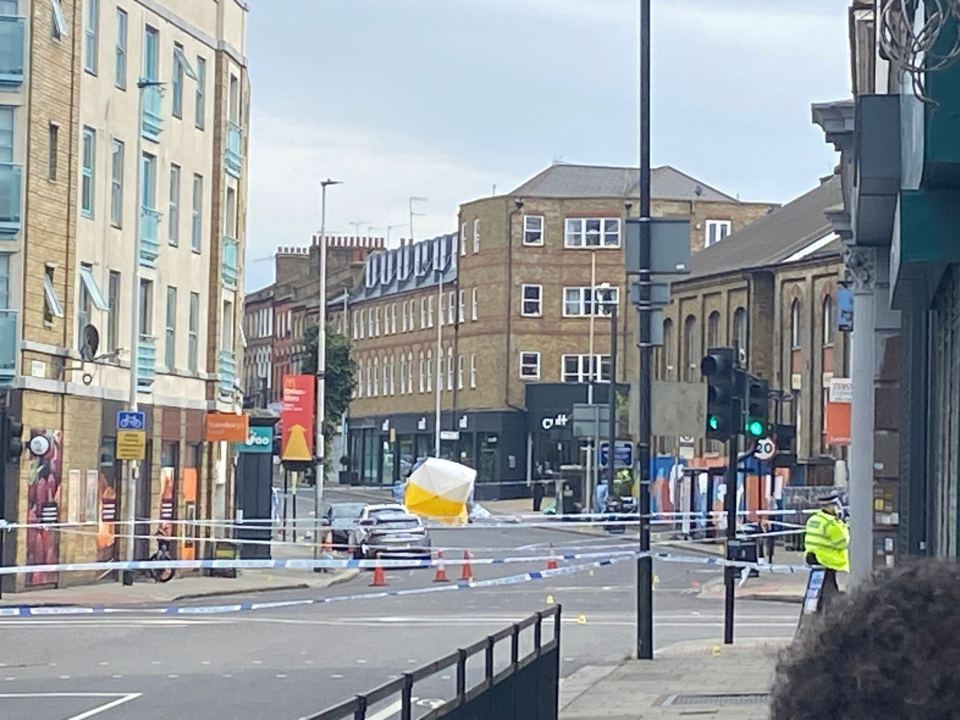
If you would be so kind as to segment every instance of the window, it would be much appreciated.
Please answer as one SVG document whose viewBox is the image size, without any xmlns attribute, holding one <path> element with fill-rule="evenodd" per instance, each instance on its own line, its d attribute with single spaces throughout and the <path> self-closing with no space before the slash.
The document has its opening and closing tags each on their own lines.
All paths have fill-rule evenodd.
<svg viewBox="0 0 960 720">
<path fill-rule="evenodd" d="M 236 190 L 229 186 L 226 190 L 225 213 L 224 223 L 226 236 L 232 238 L 236 238 L 236 215 L 237 211 L 236 198 Z"/>
<path fill-rule="evenodd" d="M 595 382 L 610 382 L 610 359 L 608 355 L 593 355 L 591 363 L 591 356 L 586 354 L 578 355 L 562 355 L 562 382 L 574 382 L 578 383 Z"/>
<path fill-rule="evenodd" d="M 168 241 L 169 245 L 174 246 L 179 246 L 179 224 L 180 185 L 181 169 L 177 164 L 172 164 L 170 170 L 169 193 Z"/>
<path fill-rule="evenodd" d="M 0 253 L 0 310 L 8 309 L 10 301 L 9 295 L 10 287 L 10 254 L 6 253 Z"/>
<path fill-rule="evenodd" d="M 565 247 L 570 248 L 611 247 L 620 247 L 620 218 L 569 218 L 566 220 Z"/>
<path fill-rule="evenodd" d="M 88 284 L 87 277 L 92 283 L 92 266 L 85 264 L 81 264 L 80 271 L 81 281 L 78 288 L 77 321 L 76 341 L 78 350 L 82 349 L 83 345 L 83 330 L 91 321 L 92 307 L 91 294 L 88 288 Z"/>
<path fill-rule="evenodd" d="M 429 375 L 429 369 L 424 360 L 424 353 L 421 349 L 418 356 L 418 366 L 419 392 L 421 393 L 425 392 L 427 376 Z"/>
<path fill-rule="evenodd" d="M 146 26 L 144 33 L 143 68 L 143 79 L 155 81 L 159 80 L 159 30 L 150 26 Z"/>
<path fill-rule="evenodd" d="M 538 317 L 542 316 L 542 286 L 538 285 L 527 285 L 525 284 L 521 286 L 521 315 L 528 317 Z"/>
<path fill-rule="evenodd" d="M 99 14 L 99 0 L 87 0 L 84 27 L 85 40 L 84 55 L 84 70 L 96 76 L 98 68 L 98 36 Z"/>
<path fill-rule="evenodd" d="M 428 349 L 426 357 L 426 392 L 432 392 L 433 388 L 433 380 L 435 368 L 434 369 L 433 360 L 432 349 Z M 439 358 L 438 363 L 439 365 Z"/>
<path fill-rule="evenodd" d="M 467 242 L 467 223 L 461 223 L 460 228 L 460 232 L 458 240 L 459 244 L 459 253 L 461 257 L 465 257 L 467 253 L 466 254 Z"/>
<path fill-rule="evenodd" d="M 391 360 L 389 357 L 384 357 L 382 365 L 382 369 L 383 373 L 382 380 L 383 395 L 387 397 L 390 393 Z"/>
<path fill-rule="evenodd" d="M 117 26 L 116 35 L 115 60 L 115 86 L 125 91 L 127 82 L 127 49 L 128 17 L 126 12 L 118 7 L 116 19 Z"/>
<path fill-rule="evenodd" d="M 195 126 L 199 129 L 203 130 L 205 126 L 205 90 L 206 62 L 205 58 L 198 56 L 196 60 L 195 75 L 196 73 L 195 106 Z"/>
<path fill-rule="evenodd" d="M 198 356 L 200 351 L 200 342 L 199 338 L 200 328 L 200 293 L 190 293 L 190 316 L 187 326 L 187 369 L 196 374 L 199 364 Z"/>
<path fill-rule="evenodd" d="M 453 324 L 456 322 L 457 314 L 457 291 L 451 291 L 448 293 L 447 320 L 448 324 Z"/>
<path fill-rule="evenodd" d="M 92 218 L 94 213 L 95 173 L 95 160 L 96 138 L 95 129 L 88 127 L 83 127 L 82 154 L 81 206 L 81 211 L 84 217 Z"/>
<path fill-rule="evenodd" d="M 471 307 L 471 321 L 478 321 L 478 288 L 472 288 Z"/>
<path fill-rule="evenodd" d="M 360 309 L 359 314 L 359 321 L 355 323 L 355 329 L 357 333 L 357 339 L 364 339 L 365 335 L 365 311 Z"/>
<path fill-rule="evenodd" d="M 141 206 L 152 209 L 156 208 L 156 157 L 147 153 L 143 153 L 142 160 L 142 171 Z"/>
<path fill-rule="evenodd" d="M 457 389 L 462 391 L 463 387 L 464 373 L 465 361 L 464 356 L 457 354 Z"/>
<path fill-rule="evenodd" d="M 465 290 L 462 289 L 458 291 L 457 301 L 458 305 L 457 310 L 457 322 L 462 324 L 465 320 Z"/>
<path fill-rule="evenodd" d="M 432 328 L 434 324 L 434 318 L 433 295 L 427 297 L 426 301 L 427 307 L 427 327 Z"/>
<path fill-rule="evenodd" d="M 406 377 L 406 381 L 408 393 L 413 393 L 413 353 L 409 352 L 407 356 Z"/>
<path fill-rule="evenodd" d="M 367 318 L 368 319 L 367 328 L 367 336 L 371 338 L 375 337 L 374 330 L 374 309 L 370 307 Z"/>
<path fill-rule="evenodd" d="M 720 314 L 716 311 L 712 311 L 708 317 L 707 334 L 707 347 L 715 347 L 719 345 L 719 336 Z"/>
<path fill-rule="evenodd" d="M 661 349 L 661 369 L 660 378 L 664 380 L 673 380 L 675 368 L 674 355 L 674 345 L 673 322 L 670 318 L 663 321 L 663 346 Z"/>
<path fill-rule="evenodd" d="M 835 334 L 836 327 L 833 318 L 833 303 L 831 295 L 827 295 L 824 299 L 823 304 L 822 318 L 823 328 L 823 346 L 834 346 Z"/>
<path fill-rule="evenodd" d="M 192 208 L 191 239 L 191 248 L 193 252 L 200 253 L 202 245 L 201 240 L 202 217 L 203 201 L 203 177 L 195 173 L 193 177 Z"/>
<path fill-rule="evenodd" d="M 692 315 L 688 315 L 685 321 L 683 331 L 684 335 L 683 340 L 684 361 L 685 363 L 683 380 L 686 382 L 694 382 L 698 380 L 700 355 L 699 350 L 699 341 L 697 335 L 697 323 L 696 318 Z"/>
<path fill-rule="evenodd" d="M 724 220 L 707 220 L 705 224 L 705 242 L 704 247 L 708 247 L 721 241 L 731 233 L 731 222 Z"/>
<path fill-rule="evenodd" d="M 475 218 L 473 224 L 473 253 L 475 254 L 479 252 L 480 246 L 480 218 Z"/>
<path fill-rule="evenodd" d="M 183 104 L 184 64 L 180 58 L 184 58 L 182 45 L 175 42 L 173 56 L 173 76 L 171 85 L 172 93 L 172 115 L 177 118 L 182 118 Z"/>
<path fill-rule="evenodd" d="M 797 349 L 801 347 L 800 311 L 800 303 L 799 299 L 794 299 L 791 306 L 790 321 L 790 327 L 791 349 Z"/>
<path fill-rule="evenodd" d="M 470 388 L 477 388 L 477 373 L 476 354 L 471 353 L 470 358 Z"/>
<path fill-rule="evenodd" d="M 59 126 L 54 123 L 50 123 L 48 129 L 48 180 L 56 181 L 58 177 L 59 137 Z"/>
<path fill-rule="evenodd" d="M 68 29 L 60 0 L 51 0 L 52 12 L 51 37 L 55 40 L 61 40 L 62 37 L 68 35 Z M 17 4 L 14 1 L 14 6 Z"/>
<path fill-rule="evenodd" d="M 523 215 L 523 245 L 530 246 L 542 246 L 544 242 L 543 234 L 544 216 Z"/>
<path fill-rule="evenodd" d="M 746 357 L 748 348 L 748 336 L 747 311 L 741 307 L 736 309 L 734 313 L 733 328 L 734 338 L 740 349 L 742 354 Z"/>
<path fill-rule="evenodd" d="M 5 162 L 9 163 L 13 161 L 14 116 L 14 108 L 11 106 L 0 106 L 0 162 Z"/>
<path fill-rule="evenodd" d="M 234 324 L 235 322 L 232 302 L 224 299 L 222 307 L 222 324 L 221 349 L 229 352 L 234 350 Z"/>
<path fill-rule="evenodd" d="M 453 380 L 454 364 L 453 349 L 452 345 L 447 347 L 446 374 L 446 387 L 447 391 L 453 391 Z"/>
<path fill-rule="evenodd" d="M 520 379 L 540 379 L 540 352 L 520 352 Z"/>
<path fill-rule="evenodd" d="M 44 321 L 51 324 L 55 318 L 62 318 L 64 314 L 54 286 L 54 268 L 47 265 L 43 279 L 44 303 Z"/>
<path fill-rule="evenodd" d="M 377 307 L 374 311 L 374 335 L 379 337 L 380 333 L 381 308 Z"/>
<path fill-rule="evenodd" d="M 153 329 L 152 316 L 152 298 L 153 282 L 147 279 L 141 278 L 140 283 L 140 302 L 138 310 L 139 320 L 139 336 L 152 336 Z"/>
<path fill-rule="evenodd" d="M 229 104 L 228 108 L 229 116 L 229 120 L 235 124 L 239 124 L 239 80 L 235 75 L 231 74 L 229 80 Z"/>
<path fill-rule="evenodd" d="M 390 331 L 393 335 L 397 333 L 397 303 L 392 303 L 390 307 Z"/>
<path fill-rule="evenodd" d="M 112 142 L 111 163 L 111 224 L 117 227 L 122 227 L 123 186 L 124 182 L 124 143 L 114 138 Z"/>
<path fill-rule="evenodd" d="M 107 323 L 107 327 L 106 348 L 108 352 L 115 352 L 118 348 L 121 281 L 121 274 L 116 271 L 110 271 L 108 282 L 108 299 L 109 305 Z"/>
<path fill-rule="evenodd" d="M 373 363 L 373 381 L 372 396 L 376 397 L 380 394 L 379 381 L 379 365 L 380 363 L 379 358 L 374 358 Z"/>
<path fill-rule="evenodd" d="M 597 293 L 598 297 L 596 304 L 593 297 L 594 291 L 589 287 L 566 287 L 564 291 L 564 301 L 563 316 L 568 317 L 583 317 L 593 315 L 597 317 L 609 314 L 611 309 L 619 304 L 619 288 L 606 288 Z"/>
<path fill-rule="evenodd" d="M 172 286 L 167 286 L 166 305 L 165 340 L 165 367 L 169 370 L 174 370 L 176 366 L 176 326 L 177 304 L 177 288 Z M 224 319 L 225 325 L 227 321 L 227 315 Z"/>
</svg>

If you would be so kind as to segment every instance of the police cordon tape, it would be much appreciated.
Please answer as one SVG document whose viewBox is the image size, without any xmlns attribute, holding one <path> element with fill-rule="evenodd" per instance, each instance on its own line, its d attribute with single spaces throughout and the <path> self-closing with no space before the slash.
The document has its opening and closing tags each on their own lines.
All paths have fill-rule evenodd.
<svg viewBox="0 0 960 720">
<path fill-rule="evenodd" d="M 606 557 L 590 562 L 564 566 L 553 569 L 527 572 L 500 578 L 466 581 L 403 590 L 381 591 L 324 597 L 316 597 L 264 602 L 243 601 L 238 603 L 210 605 L 172 605 L 159 607 L 84 605 L 42 606 L 23 605 L 0 608 L 0 618 L 71 616 L 154 614 L 161 615 L 215 615 L 310 606 L 342 602 L 470 590 L 519 584 L 582 572 L 648 556 L 656 560 L 688 564 L 727 565 L 744 568 L 752 568 L 773 573 L 790 573 L 809 572 L 808 566 L 778 565 L 765 565 L 698 556 L 683 556 L 666 553 L 632 553 Z"/>
<path fill-rule="evenodd" d="M 723 566 L 747 567 L 774 573 L 804 571 L 807 566 L 775 565 L 728 560 L 717 557 L 691 556 L 657 552 L 640 553 L 630 550 L 589 553 L 556 553 L 533 556 L 509 556 L 488 558 L 438 559 L 376 559 L 292 558 L 261 560 L 225 559 L 133 561 L 42 564 L 0 567 L 0 575 L 65 572 L 142 571 L 160 569 L 239 569 L 264 570 L 275 569 L 298 570 L 329 569 L 417 569 L 441 566 L 476 565 L 499 565 L 556 561 L 568 561 L 600 558 L 639 557 L 649 556 L 662 561 Z"/>
</svg>

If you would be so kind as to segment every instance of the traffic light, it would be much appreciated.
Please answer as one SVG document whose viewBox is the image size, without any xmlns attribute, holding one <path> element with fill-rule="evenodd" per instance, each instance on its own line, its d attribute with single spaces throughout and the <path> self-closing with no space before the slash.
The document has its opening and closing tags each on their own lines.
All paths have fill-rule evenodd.
<svg viewBox="0 0 960 720">
<path fill-rule="evenodd" d="M 706 435 L 709 439 L 726 440 L 738 433 L 740 411 L 736 395 L 736 360 L 733 348 L 709 348 L 700 365 L 701 372 L 707 380 L 707 398 Z"/>
<path fill-rule="evenodd" d="M 744 433 L 748 438 L 757 439 L 767 436 L 768 409 L 769 381 L 746 373 L 745 378 L 745 386 L 743 394 L 745 407 L 744 418 Z"/>
<path fill-rule="evenodd" d="M 0 445 L 2 448 L 3 455 L 0 461 L 7 463 L 17 462 L 23 453 L 23 443 L 22 436 L 24 428 L 22 423 L 14 420 L 4 413 L 0 427 Z"/>
</svg>

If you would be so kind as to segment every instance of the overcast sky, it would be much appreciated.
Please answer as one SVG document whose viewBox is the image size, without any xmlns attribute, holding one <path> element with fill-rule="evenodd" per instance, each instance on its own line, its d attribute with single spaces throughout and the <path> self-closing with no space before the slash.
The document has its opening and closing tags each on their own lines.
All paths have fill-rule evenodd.
<svg viewBox="0 0 960 720">
<path fill-rule="evenodd" d="M 458 204 L 493 192 L 507 192 L 554 161 L 635 166 L 638 162 L 637 0 L 249 0 L 248 59 L 252 85 L 247 271 L 248 290 L 272 281 L 271 256 L 277 246 L 305 244 L 320 225 L 319 180 L 329 176 L 346 183 L 328 191 L 328 233 L 353 234 L 352 221 L 385 236 L 387 225 L 406 223 L 409 195 L 428 197 L 414 223 L 417 238 L 455 230 Z M 652 154 L 654 164 L 669 164 L 744 200 L 785 202 L 813 186 L 837 161 L 810 118 L 810 102 L 841 99 L 850 95 L 845 0 L 653 0 Z M 405 227 L 392 230 L 393 245 L 409 233 Z"/>
</svg>

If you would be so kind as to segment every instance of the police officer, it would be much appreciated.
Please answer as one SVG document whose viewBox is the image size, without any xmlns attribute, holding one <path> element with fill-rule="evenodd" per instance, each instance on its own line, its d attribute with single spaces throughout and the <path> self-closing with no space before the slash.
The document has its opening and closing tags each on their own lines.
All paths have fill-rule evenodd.
<svg viewBox="0 0 960 720">
<path fill-rule="evenodd" d="M 821 566 L 827 569 L 824 580 L 823 603 L 825 607 L 835 595 L 839 594 L 836 576 L 837 572 L 849 572 L 849 546 L 850 534 L 848 526 L 839 516 L 840 510 L 839 497 L 836 493 L 818 498 L 819 509 L 808 520 L 805 527 L 805 544 L 806 562 L 812 566 Z"/>
</svg>

